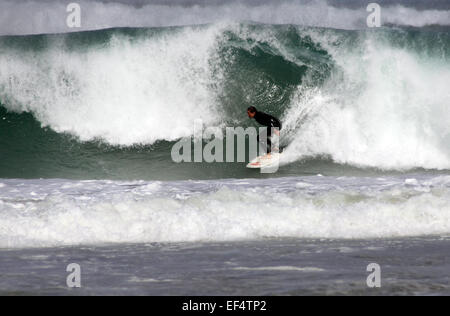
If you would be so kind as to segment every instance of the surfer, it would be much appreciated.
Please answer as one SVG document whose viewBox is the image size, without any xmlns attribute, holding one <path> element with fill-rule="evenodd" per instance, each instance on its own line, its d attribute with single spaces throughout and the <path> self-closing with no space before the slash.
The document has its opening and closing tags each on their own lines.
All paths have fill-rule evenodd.
<svg viewBox="0 0 450 316">
<path fill-rule="evenodd" d="M 282 125 L 280 121 L 275 117 L 263 112 L 258 111 L 255 107 L 251 106 L 247 109 L 247 113 L 250 119 L 254 119 L 260 124 L 267 127 L 267 142 L 266 140 L 267 148 L 267 154 L 270 155 L 272 148 L 272 144 L 271 140 L 272 134 L 272 129 L 276 135 L 280 136 L 280 130 L 282 129 Z M 260 141 L 260 135 L 258 135 L 257 140 Z M 277 150 L 279 149 L 274 149 Z"/>
</svg>

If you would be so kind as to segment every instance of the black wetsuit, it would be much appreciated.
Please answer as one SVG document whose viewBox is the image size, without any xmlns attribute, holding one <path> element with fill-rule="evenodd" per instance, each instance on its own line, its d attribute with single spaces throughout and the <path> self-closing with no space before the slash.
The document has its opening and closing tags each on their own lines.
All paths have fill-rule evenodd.
<svg viewBox="0 0 450 316">
<path fill-rule="evenodd" d="M 272 134 L 272 128 L 274 128 L 280 130 L 282 129 L 282 125 L 280 121 L 276 118 L 268 114 L 261 112 L 257 111 L 254 117 L 255 120 L 260 124 L 266 127 L 267 127 L 267 152 L 270 153 L 272 148 L 271 138 Z M 259 134 L 258 136 L 258 142 L 260 141 Z"/>
</svg>

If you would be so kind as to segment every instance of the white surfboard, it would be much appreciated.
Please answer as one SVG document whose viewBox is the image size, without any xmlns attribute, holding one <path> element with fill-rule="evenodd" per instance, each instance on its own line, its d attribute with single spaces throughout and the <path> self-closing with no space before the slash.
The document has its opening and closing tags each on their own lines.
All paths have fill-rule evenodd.
<svg viewBox="0 0 450 316">
<path fill-rule="evenodd" d="M 283 154 L 279 153 L 271 153 L 270 156 L 266 155 L 261 156 L 257 157 L 250 162 L 247 166 L 247 168 L 254 169 L 258 169 L 262 168 L 269 167 L 275 164 L 278 164 L 281 156 Z"/>
</svg>

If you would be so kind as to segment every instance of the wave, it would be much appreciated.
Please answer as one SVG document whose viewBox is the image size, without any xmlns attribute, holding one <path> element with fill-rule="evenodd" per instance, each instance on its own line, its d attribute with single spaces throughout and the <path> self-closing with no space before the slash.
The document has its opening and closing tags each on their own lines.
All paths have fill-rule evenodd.
<svg viewBox="0 0 450 316">
<path fill-rule="evenodd" d="M 342 238 L 347 239 L 384 238 L 450 234 L 450 176 L 434 177 L 394 178 L 347 178 L 322 177 L 282 178 L 266 180 L 240 180 L 169 182 L 142 182 L 82 181 L 52 180 L 8 180 L 0 182 L 0 248 L 35 247 L 50 247 L 68 245 L 114 243 L 188 242 L 208 242 L 246 240 L 269 238 Z"/>
<path fill-rule="evenodd" d="M 449 63 L 450 41 L 448 31 L 433 32 L 419 29 L 385 29 L 374 31 L 342 31 L 326 29 L 250 24 L 215 24 L 202 26 L 146 29 L 116 29 L 68 34 L 0 38 L 0 104 L 4 108 L 0 125 L 0 142 L 10 144 L 15 141 L 6 137 L 8 129 L 23 129 L 26 124 L 7 125 L 13 113 L 31 113 L 43 129 L 48 128 L 62 135 L 70 135 L 83 142 L 102 142 L 113 146 L 126 147 L 139 145 L 152 146 L 162 141 L 172 142 L 192 134 L 195 119 L 201 119 L 206 126 L 247 126 L 251 124 L 245 115 L 245 109 L 251 105 L 283 118 L 287 162 L 326 156 L 341 164 L 399 170 L 414 168 L 450 169 L 450 139 L 447 83 L 450 78 Z M 2 146 L 3 155 L 8 155 L 8 146 Z M 43 138 L 55 136 L 38 132 Z"/>
<path fill-rule="evenodd" d="M 110 30 L 58 36 L 4 37 L 0 42 L 0 102 L 8 111 L 32 113 L 43 126 L 48 126 L 59 133 L 68 133 L 84 141 L 101 139 L 112 145 L 129 146 L 136 144 L 151 144 L 159 140 L 172 141 L 192 134 L 195 119 L 201 119 L 205 125 L 221 124 L 239 117 L 235 111 L 242 111 L 242 105 L 266 102 L 271 107 L 273 101 L 281 107 L 286 103 L 293 88 L 300 83 L 307 72 L 317 72 L 312 66 L 318 63 L 313 60 L 298 64 L 279 54 L 279 44 L 271 45 L 268 41 L 276 40 L 275 34 L 265 40 L 266 30 L 255 27 L 255 37 L 245 35 L 249 28 L 216 26 L 141 30 Z M 315 47 L 305 39 L 305 48 L 300 48 L 299 53 Z M 235 117 L 224 118 L 224 112 Z"/>
<path fill-rule="evenodd" d="M 306 90 L 302 87 L 285 115 L 286 125 L 292 141 L 289 152 L 293 160 L 298 158 L 299 154 L 305 157 L 323 154 L 332 157 L 334 161 L 353 165 L 386 169 L 407 169 L 417 167 L 443 169 L 450 169 L 450 126 L 444 122 L 450 120 L 447 83 L 450 78 L 448 51 L 450 42 L 448 37 L 434 47 L 432 42 L 438 38 L 422 36 L 415 32 L 404 37 L 404 33 L 365 34 L 357 39 L 357 44 L 352 50 L 348 47 L 356 43 L 352 40 L 314 30 L 307 33 L 331 54 L 339 71 L 335 72 L 322 87 Z M 407 36 L 417 36 L 408 44 Z M 335 45 L 341 41 L 348 41 L 347 45 Z"/>
<path fill-rule="evenodd" d="M 192 1 L 185 3 L 178 1 L 145 1 L 139 5 L 123 3 L 119 1 L 110 2 L 81 0 L 76 2 L 80 5 L 82 12 L 82 28 L 75 31 L 92 30 L 119 27 L 160 27 L 193 25 L 226 22 L 238 22 L 249 21 L 270 24 L 294 24 L 298 25 L 344 29 L 365 29 L 368 14 L 364 5 L 356 6 L 346 6 L 345 1 L 336 2 L 299 0 L 287 1 L 225 1 Z M 65 24 L 67 3 L 62 3 L 58 1 L 17 1 L 5 0 L 0 3 L 0 34 L 7 35 L 50 33 L 63 33 L 71 31 Z M 428 25 L 449 25 L 450 17 L 450 11 L 447 5 L 433 7 L 436 1 L 421 8 L 414 7 L 410 1 L 393 2 L 380 2 L 382 6 L 382 23 L 386 25 L 390 24 L 421 27 Z"/>
<path fill-rule="evenodd" d="M 43 125 L 52 127 L 55 131 L 73 134 L 83 141 L 100 138 L 112 144 L 129 145 L 140 143 L 151 143 L 161 139 L 173 140 L 190 134 L 195 119 L 201 119 L 207 124 L 211 124 L 215 119 L 213 96 L 208 87 L 212 80 L 209 62 L 211 46 L 214 42 L 215 31 L 211 28 L 202 32 L 186 29 L 166 35 L 161 34 L 148 40 L 143 40 L 134 42 L 126 37 L 112 34 L 103 46 L 95 44 L 82 49 L 71 50 L 71 47 L 64 47 L 64 40 L 59 38 L 37 39 L 45 46 L 39 51 L 2 50 L 2 57 L 0 61 L 2 94 L 2 100 L 8 110 L 32 112 Z M 75 45 L 79 39 L 75 38 L 69 46 Z"/>
</svg>

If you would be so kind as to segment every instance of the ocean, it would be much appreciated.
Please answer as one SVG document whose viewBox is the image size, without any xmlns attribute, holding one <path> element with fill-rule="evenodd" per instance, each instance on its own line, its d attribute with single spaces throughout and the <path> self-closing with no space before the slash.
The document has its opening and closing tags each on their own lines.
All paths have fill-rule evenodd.
<svg viewBox="0 0 450 316">
<path fill-rule="evenodd" d="M 0 294 L 5 295 L 365 295 L 450 295 L 448 257 L 450 242 L 450 89 L 450 8 L 407 7 L 389 4 L 384 27 L 364 28 L 365 8 L 332 6 L 324 2 L 301 4 L 297 1 L 280 4 L 260 3 L 250 7 L 236 1 L 226 4 L 167 6 L 160 4 L 145 5 L 103 4 L 104 16 L 117 5 L 125 16 L 137 16 L 131 23 L 101 21 L 96 28 L 91 15 L 85 30 L 64 32 L 58 23 L 48 29 L 36 22 L 34 32 L 26 28 L 2 28 L 0 39 L 0 263 Z M 206 127 L 223 130 L 227 127 L 256 127 L 245 111 L 250 105 L 279 118 L 284 123 L 280 140 L 284 150 L 278 171 L 269 174 L 246 168 L 246 162 L 173 162 L 172 148 L 180 139 L 193 136 L 194 123 L 200 119 Z M 66 268 L 72 262 L 82 266 L 82 288 L 72 289 L 66 286 Z M 382 288 L 369 288 L 366 283 L 370 263 L 381 265 Z M 155 10 L 168 19 L 157 20 Z M 177 14 L 183 15 L 175 24 Z"/>
</svg>

